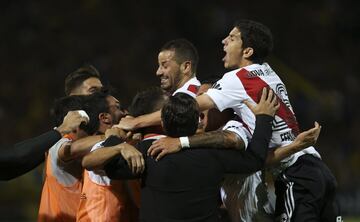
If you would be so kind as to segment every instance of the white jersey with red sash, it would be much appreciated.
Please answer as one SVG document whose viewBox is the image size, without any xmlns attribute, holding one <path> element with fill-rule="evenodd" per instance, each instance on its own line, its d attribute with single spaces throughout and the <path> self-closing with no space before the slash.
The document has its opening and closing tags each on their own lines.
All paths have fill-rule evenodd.
<svg viewBox="0 0 360 222">
<path fill-rule="evenodd" d="M 195 77 L 194 77 L 189 80 L 181 87 L 175 91 L 172 95 L 174 95 L 179 92 L 187 94 L 193 97 L 194 98 L 196 97 L 198 90 L 201 84 L 199 80 Z"/>
<path fill-rule="evenodd" d="M 207 95 L 211 98 L 219 110 L 221 111 L 227 108 L 232 108 L 243 122 L 244 125 L 252 134 L 255 127 L 255 117 L 251 110 L 242 102 L 245 100 L 259 102 L 263 87 L 271 88 L 276 94 L 280 103 L 280 107 L 276 114 L 273 123 L 273 131 L 271 140 L 269 144 L 269 148 L 273 148 L 286 145 L 292 142 L 299 132 L 298 124 L 289 100 L 285 86 L 277 74 L 271 68 L 267 63 L 261 65 L 254 64 L 226 73 L 213 87 L 207 91 Z M 261 186 L 263 175 L 260 171 L 245 178 L 241 179 L 241 175 L 237 178 L 228 178 L 225 182 L 227 190 L 223 190 L 223 196 L 232 197 L 238 197 L 230 201 L 229 208 L 237 208 L 238 212 L 234 209 L 233 212 L 241 215 L 238 221 L 251 221 L 253 220 L 264 221 L 268 220 L 268 214 L 273 212 L 274 200 L 268 201 L 269 199 L 264 182 Z M 294 164 L 299 156 L 306 154 L 311 154 L 320 158 L 319 153 L 312 146 L 281 161 L 281 165 L 272 171 L 277 175 L 286 168 Z M 264 192 L 257 192 L 254 188 L 260 186 Z M 253 200 L 260 200 L 259 204 L 255 202 Z"/>
<path fill-rule="evenodd" d="M 236 113 L 243 121 L 243 122 L 249 129 L 253 133 L 255 125 L 255 116 L 243 102 L 245 100 L 249 100 L 254 102 L 258 102 L 261 96 L 262 89 L 265 87 L 271 88 L 276 94 L 280 103 L 280 107 L 275 116 L 273 123 L 273 132 L 269 147 L 273 148 L 286 145 L 292 142 L 299 133 L 299 129 L 294 112 L 293 112 L 285 86 L 279 77 L 266 62 L 262 65 L 254 64 L 226 73 L 214 86 L 215 87 L 208 90 L 207 94 L 214 102 L 219 110 L 221 111 L 227 108 L 233 108 Z M 296 161 L 299 156 L 306 154 L 311 154 L 319 158 L 321 157 L 314 147 L 308 147 L 308 148 L 293 155 L 283 160 L 281 166 L 278 170 L 282 170 L 291 165 Z"/>
</svg>

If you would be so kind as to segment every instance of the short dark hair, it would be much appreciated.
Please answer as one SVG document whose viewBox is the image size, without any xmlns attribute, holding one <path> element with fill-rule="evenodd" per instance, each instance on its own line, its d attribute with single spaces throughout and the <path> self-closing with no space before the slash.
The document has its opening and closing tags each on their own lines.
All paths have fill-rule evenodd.
<svg viewBox="0 0 360 222">
<path fill-rule="evenodd" d="M 164 44 L 160 50 L 161 51 L 170 50 L 174 50 L 175 54 L 175 58 L 178 64 L 179 63 L 180 64 L 186 61 L 190 61 L 192 65 L 192 74 L 195 74 L 197 69 L 199 58 L 197 50 L 195 46 L 189 41 L 185 39 L 176 39 L 168 42 Z"/>
<path fill-rule="evenodd" d="M 271 51 L 273 47 L 273 39 L 272 34 L 269 28 L 262 24 L 261 23 L 249 20 L 240 20 L 235 23 L 234 27 L 236 27 L 241 33 L 241 37 L 243 44 L 243 48 L 251 47 L 254 51 L 252 56 L 248 59 L 252 62 L 262 64 L 267 56 Z"/>
<path fill-rule="evenodd" d="M 73 96 L 66 96 L 55 100 L 52 110 L 52 113 L 54 117 L 55 126 L 58 126 L 62 124 L 64 118 L 69 111 L 79 110 L 83 110 L 85 100 L 85 96 L 76 95 Z"/>
<path fill-rule="evenodd" d="M 167 99 L 167 97 L 163 90 L 159 87 L 152 87 L 137 93 L 133 99 L 131 104 L 128 109 L 130 115 L 136 117 L 142 115 L 151 113 L 161 109 L 164 103 Z"/>
<path fill-rule="evenodd" d="M 96 68 L 94 66 L 90 65 L 84 65 L 75 71 L 69 74 L 65 79 L 65 95 L 67 95 L 67 96 L 71 94 L 71 92 L 81 85 L 84 81 L 92 77 L 100 79 L 101 78 L 100 74 Z"/>
<path fill-rule="evenodd" d="M 92 135 L 97 132 L 100 124 L 99 118 L 99 114 L 102 113 L 109 113 L 109 104 L 107 99 L 110 95 L 111 97 L 110 91 L 102 89 L 103 90 L 94 93 L 90 95 L 85 96 L 84 108 L 83 108 L 88 115 L 90 119 L 89 123 L 85 125 L 81 125 L 81 129 L 83 129 L 87 134 Z"/>
<path fill-rule="evenodd" d="M 164 105 L 161 111 L 161 118 L 163 122 L 163 128 L 167 136 L 174 137 L 189 136 L 194 135 L 198 127 L 199 117 L 199 108 L 196 100 L 192 97 L 184 93 L 178 93 L 173 96 L 169 97 L 169 99 Z"/>
</svg>

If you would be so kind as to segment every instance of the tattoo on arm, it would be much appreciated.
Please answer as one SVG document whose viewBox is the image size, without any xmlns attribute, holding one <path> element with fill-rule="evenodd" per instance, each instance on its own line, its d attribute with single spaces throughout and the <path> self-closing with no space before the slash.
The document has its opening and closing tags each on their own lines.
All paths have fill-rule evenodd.
<svg viewBox="0 0 360 222">
<path fill-rule="evenodd" d="M 197 134 L 190 137 L 189 138 L 190 147 L 193 148 L 212 148 L 233 149 L 244 149 L 245 147 L 244 142 L 234 133 L 230 131 L 222 130 L 217 130 L 219 131 L 214 131 L 203 133 Z"/>
</svg>

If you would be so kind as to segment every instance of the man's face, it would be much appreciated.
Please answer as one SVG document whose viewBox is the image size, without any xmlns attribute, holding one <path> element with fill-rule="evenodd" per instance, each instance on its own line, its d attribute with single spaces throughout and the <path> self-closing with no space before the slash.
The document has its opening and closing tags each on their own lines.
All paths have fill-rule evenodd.
<svg viewBox="0 0 360 222">
<path fill-rule="evenodd" d="M 235 68 L 239 68 L 241 62 L 243 58 L 243 46 L 242 48 L 243 43 L 241 39 L 241 33 L 237 28 L 233 28 L 225 39 L 221 40 L 224 46 L 223 48 L 226 54 L 225 55 L 223 59 L 225 69 L 226 68 L 230 68 L 228 69 Z"/>
<path fill-rule="evenodd" d="M 156 74 L 160 79 L 160 87 L 164 90 L 169 93 L 173 93 L 177 89 L 180 82 L 184 75 L 181 72 L 180 68 L 180 64 L 178 64 L 175 58 L 175 51 L 173 50 L 164 50 L 166 51 L 161 51 L 158 56 L 158 62 L 159 66 L 156 72 Z"/>
<path fill-rule="evenodd" d="M 81 84 L 76 92 L 70 95 L 88 95 L 100 90 L 102 87 L 103 86 L 101 82 L 98 78 L 92 77 L 91 77 L 87 79 Z"/>
<path fill-rule="evenodd" d="M 111 116 L 112 120 L 112 125 L 117 124 L 119 123 L 120 119 L 126 115 L 125 111 L 121 108 L 120 102 L 114 97 L 112 96 L 108 96 L 107 99 L 109 108 L 109 112 Z"/>
</svg>

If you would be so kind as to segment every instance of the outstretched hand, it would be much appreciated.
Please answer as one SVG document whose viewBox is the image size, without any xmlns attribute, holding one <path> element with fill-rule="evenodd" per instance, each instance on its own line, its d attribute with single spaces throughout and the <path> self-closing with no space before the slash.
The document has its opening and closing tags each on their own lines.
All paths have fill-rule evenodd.
<svg viewBox="0 0 360 222">
<path fill-rule="evenodd" d="M 247 100 L 244 101 L 244 104 L 248 106 L 248 108 L 255 114 L 253 115 L 265 114 L 270 116 L 274 116 L 276 112 L 280 106 L 280 103 L 277 102 L 277 97 L 275 93 L 270 88 L 268 91 L 268 89 L 264 87 L 262 91 L 262 94 L 259 103 L 255 105 L 254 104 Z"/>
<path fill-rule="evenodd" d="M 314 122 L 314 127 L 308 130 L 301 133 L 297 136 L 293 142 L 297 144 L 297 147 L 299 148 L 298 152 L 299 151 L 308 147 L 311 146 L 315 145 L 315 142 L 316 144 L 318 138 L 321 131 L 321 127 L 318 122 Z"/>
</svg>

